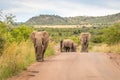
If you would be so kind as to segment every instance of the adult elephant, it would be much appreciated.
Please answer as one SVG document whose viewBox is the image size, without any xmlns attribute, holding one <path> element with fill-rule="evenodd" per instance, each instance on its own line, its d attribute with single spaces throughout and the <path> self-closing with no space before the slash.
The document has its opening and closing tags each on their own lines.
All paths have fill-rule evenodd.
<svg viewBox="0 0 120 80">
<path fill-rule="evenodd" d="M 66 40 L 61 40 L 60 44 L 60 48 L 61 52 L 65 51 L 66 52 L 75 52 L 76 48 L 75 50 L 75 45 L 73 40 L 69 39 L 64 39 Z"/>
<path fill-rule="evenodd" d="M 75 43 L 74 43 L 72 48 L 72 52 L 76 52 L 77 50 L 78 45 Z"/>
<path fill-rule="evenodd" d="M 30 38 L 32 41 L 34 45 L 36 57 L 36 60 L 39 62 L 44 61 L 44 54 L 48 45 L 49 41 L 49 35 L 46 31 L 42 31 L 40 32 L 33 32 L 30 34 Z"/>
<path fill-rule="evenodd" d="M 81 47 L 81 52 L 88 52 L 88 47 L 89 43 L 90 35 L 89 33 L 81 33 L 80 37 Z"/>
</svg>

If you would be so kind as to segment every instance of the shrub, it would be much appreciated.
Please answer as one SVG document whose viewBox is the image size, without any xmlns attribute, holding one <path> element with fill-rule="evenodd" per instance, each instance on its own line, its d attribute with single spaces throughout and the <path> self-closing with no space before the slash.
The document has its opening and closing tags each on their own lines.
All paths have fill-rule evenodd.
<svg viewBox="0 0 120 80">
<path fill-rule="evenodd" d="M 118 44 L 116 43 L 120 42 L 120 24 L 116 24 L 112 26 L 108 28 L 107 27 L 104 31 L 104 34 L 105 42 L 110 45 L 114 44 Z"/>
<path fill-rule="evenodd" d="M 24 40 L 27 40 L 28 39 L 30 34 L 33 30 L 34 29 L 25 25 L 20 25 L 20 26 L 12 30 L 11 33 L 12 37 L 11 38 L 13 39 L 9 39 L 17 42 L 20 42 Z"/>
<path fill-rule="evenodd" d="M 7 33 L 8 29 L 7 30 L 7 25 L 3 24 L 5 23 L 0 22 L 0 56 L 1 56 L 4 49 L 4 47 L 6 43 L 6 39 L 7 35 L 6 37 Z"/>
<path fill-rule="evenodd" d="M 71 36 L 71 38 L 75 43 L 80 44 L 80 40 L 79 37 L 75 36 Z"/>
<path fill-rule="evenodd" d="M 91 42 L 96 43 L 101 43 L 105 40 L 104 39 L 102 36 L 98 35 L 94 36 L 92 36 L 91 41 Z"/>
</svg>

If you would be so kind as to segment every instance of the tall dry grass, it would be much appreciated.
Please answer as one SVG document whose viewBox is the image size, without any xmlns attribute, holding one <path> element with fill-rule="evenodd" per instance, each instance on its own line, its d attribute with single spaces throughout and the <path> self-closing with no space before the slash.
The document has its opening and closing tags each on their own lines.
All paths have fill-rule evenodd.
<svg viewBox="0 0 120 80">
<path fill-rule="evenodd" d="M 25 41 L 27 42 L 22 42 L 19 44 L 15 42 L 11 44 L 8 46 L 7 45 L 3 53 L 3 54 L 0 58 L 0 80 L 4 80 L 6 78 L 14 75 L 27 68 L 27 65 L 28 67 L 31 63 L 35 62 L 35 57 L 34 50 L 33 46 L 30 41 Z"/>
<path fill-rule="evenodd" d="M 112 53 L 116 53 L 120 54 L 120 43 L 115 45 L 110 45 L 104 44 L 93 46 L 91 49 L 92 52 L 101 52 Z"/>
<path fill-rule="evenodd" d="M 0 58 L 0 80 L 4 80 L 9 77 L 10 77 L 19 73 L 23 70 L 27 69 L 28 66 L 34 62 L 35 62 L 35 54 L 33 44 L 32 45 L 31 41 L 26 41 L 22 42 L 19 44 L 15 42 L 10 44 L 8 47 L 7 45 L 3 53 L 3 54 Z M 54 51 L 53 46 L 55 45 L 52 41 L 50 44 L 49 42 L 49 45 L 46 51 L 45 56 L 46 57 L 50 56 L 54 54 Z"/>
</svg>

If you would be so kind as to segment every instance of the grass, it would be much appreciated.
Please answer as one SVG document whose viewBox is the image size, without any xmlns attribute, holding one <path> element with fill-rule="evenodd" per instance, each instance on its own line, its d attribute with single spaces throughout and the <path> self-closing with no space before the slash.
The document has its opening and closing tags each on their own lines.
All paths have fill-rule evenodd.
<svg viewBox="0 0 120 80">
<path fill-rule="evenodd" d="M 96 45 L 92 47 L 91 51 L 94 52 L 101 52 L 112 53 L 116 53 L 120 54 L 120 43 L 118 44 L 112 45 L 102 44 Z"/>
<path fill-rule="evenodd" d="M 15 42 L 10 44 L 11 45 L 7 46 L 3 53 L 3 54 L 0 58 L 0 80 L 4 80 L 8 78 L 9 77 L 16 75 L 22 71 L 27 69 L 27 67 L 31 64 L 35 62 L 35 54 L 33 44 L 32 45 L 31 41 L 25 41 L 27 42 L 22 42 L 19 44 Z M 54 54 L 54 50 L 53 49 L 54 43 L 52 43 L 54 42 L 50 43 L 46 51 L 45 56 L 46 57 L 50 56 Z"/>
<path fill-rule="evenodd" d="M 54 42 L 50 42 L 45 53 L 45 57 L 48 57 L 55 54 L 55 50 L 54 49 L 55 43 Z"/>
</svg>

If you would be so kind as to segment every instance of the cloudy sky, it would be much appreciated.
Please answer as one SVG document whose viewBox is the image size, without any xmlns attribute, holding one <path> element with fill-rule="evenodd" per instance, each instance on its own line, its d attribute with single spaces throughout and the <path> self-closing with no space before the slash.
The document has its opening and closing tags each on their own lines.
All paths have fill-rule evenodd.
<svg viewBox="0 0 120 80">
<path fill-rule="evenodd" d="M 1 10 L 5 13 L 11 13 L 15 15 L 16 15 L 17 22 L 22 22 L 26 21 L 30 18 L 34 16 L 37 16 L 41 14 L 53 14 L 58 15 L 63 17 L 76 16 L 102 16 L 112 14 L 119 13 L 120 11 L 120 0 L 1 0 L 0 3 L 0 10 Z"/>
</svg>

